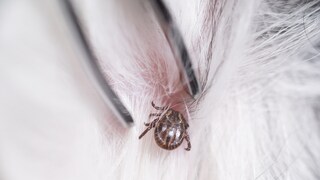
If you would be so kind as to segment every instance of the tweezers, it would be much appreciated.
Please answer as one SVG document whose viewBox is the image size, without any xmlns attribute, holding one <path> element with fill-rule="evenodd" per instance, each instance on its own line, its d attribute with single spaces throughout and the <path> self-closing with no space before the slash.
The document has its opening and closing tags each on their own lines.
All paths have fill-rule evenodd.
<svg viewBox="0 0 320 180">
<path fill-rule="evenodd" d="M 130 114 L 119 98 L 105 79 L 101 69 L 93 52 L 89 42 L 84 32 L 79 19 L 73 6 L 70 0 L 61 0 L 65 12 L 64 14 L 69 23 L 70 28 L 75 36 L 78 43 L 80 43 L 81 50 L 85 56 L 83 59 L 84 60 L 83 64 L 86 71 L 89 77 L 105 103 L 109 106 L 116 117 L 124 126 L 129 127 L 133 125 L 134 123 L 132 116 Z M 199 92 L 199 88 L 197 79 L 193 70 L 189 55 L 186 48 L 182 37 L 169 12 L 161 0 L 151 0 L 152 7 L 169 44 L 177 62 L 179 69 L 182 73 L 184 79 L 187 84 L 188 90 L 193 97 Z"/>
<path fill-rule="evenodd" d="M 69 23 L 70 28 L 75 36 L 78 43 L 80 43 L 80 49 L 83 53 L 85 57 L 82 59 L 84 60 L 83 64 L 86 71 L 90 79 L 94 83 L 95 87 L 108 107 L 110 107 L 112 111 L 118 120 L 126 127 L 131 127 L 134 123 L 132 116 L 130 114 L 119 98 L 108 83 L 104 77 L 93 51 L 87 38 L 84 32 L 79 19 L 76 13 L 75 9 L 70 1 L 71 0 L 61 0 L 61 4 L 65 12 L 64 14 L 66 19 Z"/>
<path fill-rule="evenodd" d="M 176 61 L 184 81 L 187 85 L 188 89 L 190 95 L 194 97 L 199 93 L 199 87 L 197 79 L 194 72 L 190 58 L 181 34 L 177 27 L 177 26 L 174 22 L 170 13 L 165 5 L 162 0 L 151 0 L 151 5 L 155 13 L 155 15 L 159 22 L 160 26 L 163 31 L 166 38 L 174 55 Z"/>
</svg>

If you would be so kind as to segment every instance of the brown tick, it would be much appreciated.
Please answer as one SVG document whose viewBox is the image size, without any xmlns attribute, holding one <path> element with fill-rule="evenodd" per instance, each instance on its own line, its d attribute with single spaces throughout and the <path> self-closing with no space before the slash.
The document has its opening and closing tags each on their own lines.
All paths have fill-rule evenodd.
<svg viewBox="0 0 320 180">
<path fill-rule="evenodd" d="M 172 150 L 176 148 L 181 145 L 184 139 L 186 140 L 188 144 L 187 148 L 185 148 L 185 150 L 190 151 L 191 147 L 190 139 L 188 134 L 186 130 L 189 126 L 188 124 L 182 115 L 182 114 L 170 108 L 166 107 L 157 107 L 152 101 L 152 105 L 156 110 L 160 110 L 163 112 L 159 113 L 152 113 L 151 112 L 150 117 L 154 116 L 158 117 L 155 119 L 150 123 L 144 123 L 147 128 L 139 137 L 140 140 L 147 132 L 153 128 L 155 128 L 154 135 L 155 140 L 158 146 L 159 146 L 164 149 L 168 150 Z"/>
</svg>

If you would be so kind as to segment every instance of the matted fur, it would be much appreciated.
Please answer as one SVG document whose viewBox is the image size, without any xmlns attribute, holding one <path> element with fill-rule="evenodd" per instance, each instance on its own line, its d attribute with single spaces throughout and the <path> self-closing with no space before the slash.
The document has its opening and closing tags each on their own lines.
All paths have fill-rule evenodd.
<svg viewBox="0 0 320 180">
<path fill-rule="evenodd" d="M 92 46 L 108 80 L 133 115 L 135 126 L 130 129 L 122 128 L 99 97 L 67 42 L 61 35 L 59 24 L 49 12 L 55 12 L 47 1 L 0 1 L 0 180 L 69 179 L 83 180 L 130 179 L 170 179 L 255 180 L 270 179 L 313 180 L 320 179 L 320 112 L 320 5 L 318 1 L 240 0 L 185 0 L 165 1 L 184 38 L 201 85 L 201 94 L 194 100 L 183 91 L 171 51 L 151 12 L 149 2 L 145 0 L 74 0 Z M 137 140 L 144 127 L 143 122 L 147 122 L 149 113 L 153 111 L 151 101 L 162 106 L 169 104 L 181 109 L 190 124 L 189 132 L 192 145 L 190 153 L 184 150 L 185 144 L 173 151 L 162 150 L 155 144 L 152 130 L 143 139 Z"/>
</svg>

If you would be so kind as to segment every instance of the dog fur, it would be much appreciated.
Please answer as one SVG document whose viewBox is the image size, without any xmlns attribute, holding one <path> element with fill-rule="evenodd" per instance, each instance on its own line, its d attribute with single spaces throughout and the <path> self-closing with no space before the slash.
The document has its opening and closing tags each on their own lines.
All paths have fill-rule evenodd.
<svg viewBox="0 0 320 180">
<path fill-rule="evenodd" d="M 36 0 L 30 1 L 0 1 L 0 179 L 7 180 L 63 180 L 160 179 L 262 180 L 266 179 L 315 180 L 320 179 L 320 58 L 320 3 L 316 0 L 215 0 L 165 1 L 182 34 L 193 63 L 201 88 L 201 94 L 194 99 L 185 93 L 184 84 L 180 82 L 179 72 L 168 44 L 151 10 L 149 2 L 145 0 L 93 0 L 74 0 L 92 47 L 107 79 L 132 115 L 136 125 L 129 129 L 122 127 L 102 100 L 84 71 L 59 18 L 60 11 L 49 5 L 53 2 Z M 185 143 L 173 151 L 163 150 L 155 144 L 152 130 L 139 141 L 138 136 L 145 129 L 144 122 L 151 121 L 148 117 L 151 112 L 155 112 L 151 105 L 152 100 L 159 106 L 171 105 L 183 113 L 190 125 L 189 130 L 192 146 L 191 152 L 184 151 Z"/>
</svg>

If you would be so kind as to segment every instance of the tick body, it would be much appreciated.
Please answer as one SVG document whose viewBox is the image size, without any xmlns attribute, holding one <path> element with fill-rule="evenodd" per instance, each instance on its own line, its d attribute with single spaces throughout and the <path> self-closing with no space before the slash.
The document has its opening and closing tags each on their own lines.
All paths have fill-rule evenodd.
<svg viewBox="0 0 320 180">
<path fill-rule="evenodd" d="M 184 140 L 186 140 L 188 144 L 187 148 L 184 149 L 188 151 L 191 149 L 191 145 L 188 133 L 186 131 L 189 126 L 188 124 L 180 112 L 174 110 L 170 108 L 164 107 L 158 107 L 153 104 L 155 103 L 152 103 L 152 105 L 155 109 L 163 111 L 160 113 L 153 113 L 149 115 L 158 117 L 155 119 L 150 123 L 146 123 L 144 124 L 148 127 L 147 128 L 139 137 L 140 140 L 147 132 L 153 128 L 155 128 L 154 133 L 154 137 L 157 144 L 159 146 L 164 149 L 168 150 L 172 150 L 176 148 L 181 145 Z"/>
</svg>

